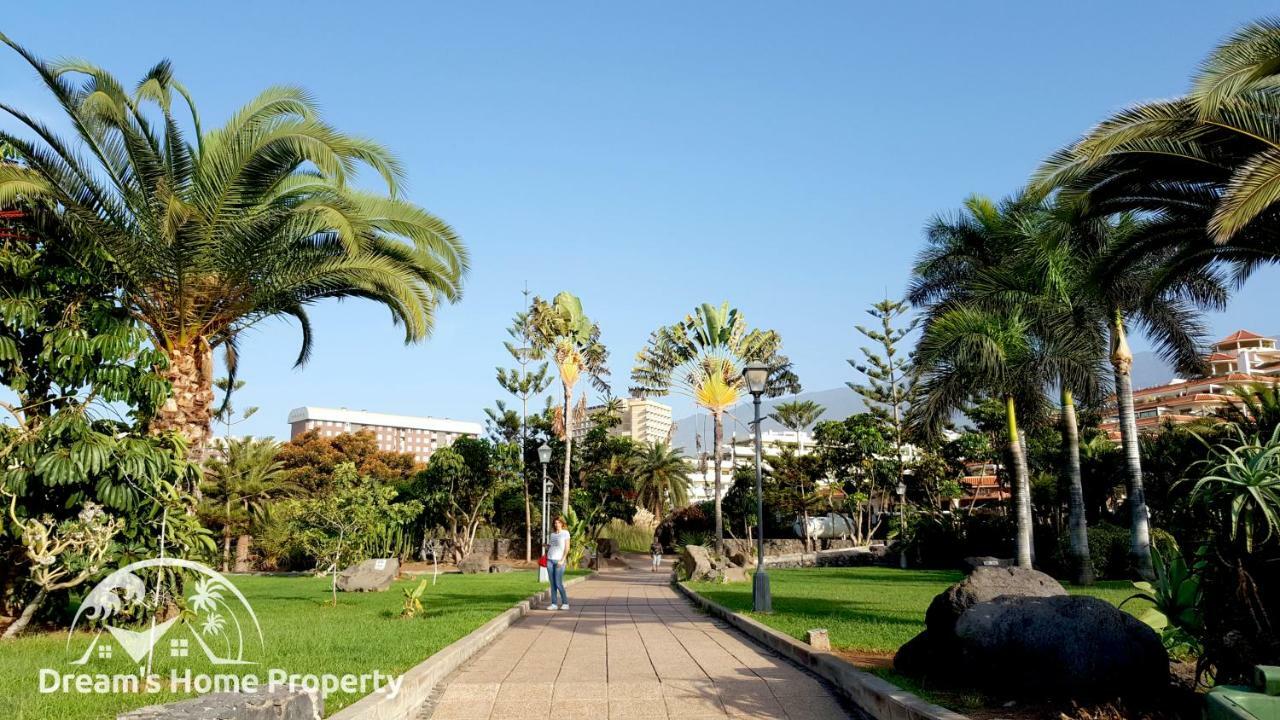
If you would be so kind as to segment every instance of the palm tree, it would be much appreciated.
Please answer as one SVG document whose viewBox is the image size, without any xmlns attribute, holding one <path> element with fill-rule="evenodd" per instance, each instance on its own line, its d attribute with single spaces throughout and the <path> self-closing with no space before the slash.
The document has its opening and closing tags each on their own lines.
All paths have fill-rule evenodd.
<svg viewBox="0 0 1280 720">
<path fill-rule="evenodd" d="M 1280 384 L 1273 382 L 1264 382 L 1233 389 L 1234 394 L 1239 404 L 1231 404 L 1217 413 L 1219 417 L 1235 425 L 1248 436 L 1269 437 L 1280 424 Z"/>
<path fill-rule="evenodd" d="M 1061 187 L 1064 193 L 1086 197 L 1095 214 L 1137 211 L 1153 214 L 1155 223 L 1127 249 L 1130 258 L 1153 252 L 1166 256 L 1170 278 L 1181 269 L 1224 261 L 1236 264 L 1242 279 L 1260 263 L 1280 261 L 1280 246 L 1276 232 L 1280 195 L 1280 126 L 1274 122 L 1280 103 L 1274 89 L 1280 70 L 1280 21 L 1264 20 L 1246 25 L 1208 56 L 1185 96 L 1135 105 L 1103 121 L 1075 143 L 1051 156 L 1035 174 L 1034 187 L 1043 193 Z"/>
<path fill-rule="evenodd" d="M 765 395 L 771 397 L 800 391 L 800 385 L 788 358 L 781 354 L 781 337 L 776 331 L 753 329 L 749 330 L 741 314 L 724 302 L 720 307 L 704 303 L 681 322 L 653 331 L 644 349 L 638 354 L 632 372 L 632 394 L 638 397 L 664 396 L 674 392 L 685 394 L 712 416 L 714 441 L 716 552 L 723 552 L 722 477 L 720 450 L 723 441 L 723 414 L 737 404 L 743 393 L 742 365 L 751 362 L 762 362 L 771 369 Z"/>
<path fill-rule="evenodd" d="M 1030 324 L 1015 308 L 1002 313 L 960 305 L 928 318 L 916 351 L 917 369 L 921 373 L 917 401 L 908 411 L 908 421 L 925 436 L 934 436 L 954 413 L 962 409 L 977 393 L 987 393 L 1001 400 L 1005 408 L 1009 451 L 1015 476 L 1017 534 L 1016 551 L 1018 566 L 1032 568 L 1032 526 L 1029 477 L 1018 424 L 1019 406 L 1028 406 L 1038 398 L 1043 382 L 1043 369 L 1037 359 Z"/>
<path fill-rule="evenodd" d="M 825 410 L 823 406 L 812 400 L 794 400 L 776 404 L 773 411 L 768 417 L 788 429 L 796 433 L 797 447 L 796 454 L 798 458 L 803 452 L 802 432 L 812 426 L 821 416 Z M 812 542 L 810 535 L 808 506 L 804 505 L 802 515 L 804 541 L 806 549 L 810 549 Z"/>
<path fill-rule="evenodd" d="M 204 454 L 213 410 L 213 350 L 226 352 L 229 381 L 234 383 L 239 332 L 266 318 L 288 316 L 298 321 L 303 337 L 297 364 L 305 363 L 313 346 L 307 307 L 325 298 L 364 298 L 383 304 L 404 327 L 406 343 L 428 337 L 440 302 L 458 300 L 468 264 L 467 252 L 447 223 L 400 197 L 403 172 L 397 160 L 379 144 L 339 132 L 320 120 L 315 102 L 302 90 L 290 87 L 267 88 L 219 128 L 205 132 L 191 96 L 164 60 L 149 70 L 130 93 L 112 74 L 84 60 L 44 61 L 0 33 L 0 38 L 34 68 L 75 132 L 75 143 L 66 141 L 25 112 L 0 103 L 1 108 L 38 137 L 32 140 L 0 130 L 0 136 L 21 162 L 0 165 L 0 207 L 37 199 L 56 205 L 85 240 L 112 258 L 122 304 L 148 328 L 153 342 L 169 359 L 160 373 L 172 387 L 172 397 L 149 422 L 152 432 L 180 431 L 188 437 L 197 456 Z M 373 169 L 385 183 L 387 195 L 359 190 L 349 181 L 360 165 Z M 185 104 L 190 130 L 176 118 Z"/>
<path fill-rule="evenodd" d="M 272 440 L 246 437 L 230 440 L 225 448 L 223 459 L 210 460 L 205 478 L 208 487 L 205 498 L 211 506 L 216 506 L 216 511 L 205 511 L 214 515 L 223 528 L 223 554 L 222 571 L 227 572 L 231 566 L 231 542 L 238 532 L 235 569 L 241 572 L 249 550 L 249 533 L 267 517 L 271 500 L 288 496 L 299 491 L 298 486 L 284 479 L 285 473 L 283 464 L 275 458 L 280 447 Z"/>
<path fill-rule="evenodd" d="M 777 403 L 768 417 L 784 427 L 796 433 L 797 445 L 797 454 L 803 453 L 802 432 L 813 426 L 825 411 L 825 407 L 813 400 L 793 400 L 793 401 Z"/>
<path fill-rule="evenodd" d="M 562 512 L 568 513 L 569 505 L 572 446 L 572 403 L 574 388 L 583 373 L 587 374 L 593 385 L 602 393 L 610 388 L 604 378 L 609 374 L 606 364 L 608 353 L 600 338 L 600 328 L 583 313 L 581 300 L 569 292 L 560 292 L 550 303 L 535 296 L 529 316 L 529 335 L 535 347 L 550 352 L 557 367 L 563 390 L 562 418 L 565 447 L 563 478 Z"/>
<path fill-rule="evenodd" d="M 1128 500 L 1131 517 L 1131 552 L 1133 567 L 1146 578 L 1151 574 L 1149 517 L 1145 501 L 1130 372 L 1133 357 L 1127 341 L 1129 325 L 1136 323 L 1154 343 L 1162 358 L 1188 373 L 1198 370 L 1201 362 L 1203 329 L 1194 305 L 1222 305 L 1227 294 L 1213 272 L 1187 270 L 1175 281 L 1164 281 L 1161 260 L 1149 257 L 1132 264 L 1124 274 L 1113 273 L 1117 257 L 1133 236 L 1146 232 L 1146 225 L 1128 214 L 1094 219 L 1075 199 L 1063 197 L 1051 208 L 1023 195 L 999 206 L 983 198 L 970 198 L 959 218 L 937 218 L 929 230 L 930 243 L 916 266 L 910 297 L 913 303 L 930 306 L 935 314 L 952 307 L 976 302 L 983 306 L 1018 305 L 1045 344 L 1046 358 L 1059 357 L 1059 372 L 1070 371 L 1075 379 L 1053 378 L 1062 392 L 1062 413 L 1072 486 L 1073 540 L 1079 561 L 1084 562 L 1082 501 L 1077 505 L 1074 461 L 1079 451 L 1073 449 L 1074 392 L 1102 388 L 1080 354 L 1097 345 L 1096 338 L 1108 337 L 1110 361 L 1128 474 Z"/>
<path fill-rule="evenodd" d="M 664 508 L 676 509 L 688 505 L 689 474 L 692 469 L 680 450 L 671 447 L 665 443 L 654 443 L 643 447 L 632 460 L 631 471 L 637 486 L 637 500 L 640 505 L 653 513 L 657 522 L 661 524 Z"/>
</svg>

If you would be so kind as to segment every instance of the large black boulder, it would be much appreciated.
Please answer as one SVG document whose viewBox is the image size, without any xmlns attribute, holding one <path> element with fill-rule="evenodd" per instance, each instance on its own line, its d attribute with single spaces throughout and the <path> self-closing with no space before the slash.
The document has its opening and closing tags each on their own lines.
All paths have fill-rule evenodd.
<svg viewBox="0 0 1280 720">
<path fill-rule="evenodd" d="M 954 628 L 960 655 L 960 668 L 970 668 L 968 681 L 989 692 L 1035 698 L 1056 697 L 1079 699 L 1153 696 L 1168 688 L 1168 657 L 1158 635 L 1144 623 L 1099 598 L 1066 595 L 1046 597 L 1007 596 L 974 605 L 962 614 Z"/>
<path fill-rule="evenodd" d="M 952 633 L 956 622 L 963 613 L 976 604 L 990 601 L 1004 596 L 1048 597 L 1066 595 L 1066 591 L 1059 582 L 1047 574 L 1031 569 L 1011 567 L 979 566 L 963 580 L 953 585 L 934 598 L 926 612 L 926 627 L 936 635 L 948 635 Z"/>
</svg>

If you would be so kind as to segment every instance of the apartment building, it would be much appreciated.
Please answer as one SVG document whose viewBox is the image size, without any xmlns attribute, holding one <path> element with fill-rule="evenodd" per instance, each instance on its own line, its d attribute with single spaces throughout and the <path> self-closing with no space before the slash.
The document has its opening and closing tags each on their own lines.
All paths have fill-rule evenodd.
<svg viewBox="0 0 1280 720">
<path fill-rule="evenodd" d="M 1211 418 L 1228 405 L 1239 403 L 1236 392 L 1250 386 L 1280 382 L 1280 351 L 1276 346 L 1276 340 L 1245 330 L 1239 330 L 1213 344 L 1211 353 L 1206 358 L 1207 375 L 1193 378 L 1177 378 L 1163 385 L 1134 390 L 1134 407 L 1139 432 L 1156 432 L 1164 423 L 1182 424 L 1205 418 Z M 1120 438 L 1118 416 L 1113 414 L 1100 425 L 1114 441 Z"/>
<path fill-rule="evenodd" d="M 326 437 L 363 431 L 371 432 L 376 439 L 379 449 L 383 451 L 412 454 L 417 462 L 425 463 L 435 450 L 451 445 L 458 437 L 478 437 L 484 432 L 480 423 L 432 417 L 403 415 L 307 406 L 294 409 L 288 415 L 291 440 L 313 429 Z"/>
<path fill-rule="evenodd" d="M 635 441 L 652 444 L 661 443 L 670 443 L 674 427 L 673 415 L 671 406 L 648 399 L 626 398 L 618 401 L 617 415 L 619 423 L 610 429 L 610 434 L 628 437 Z M 574 440 L 579 440 L 593 427 L 600 414 L 608 410 L 606 405 L 601 404 L 587 407 L 574 413 L 574 419 L 571 427 Z"/>
</svg>

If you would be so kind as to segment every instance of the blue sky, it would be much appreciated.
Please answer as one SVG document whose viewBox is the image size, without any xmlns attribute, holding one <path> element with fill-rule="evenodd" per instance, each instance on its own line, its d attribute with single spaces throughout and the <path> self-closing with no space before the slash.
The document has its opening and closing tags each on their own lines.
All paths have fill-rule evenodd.
<svg viewBox="0 0 1280 720">
<path fill-rule="evenodd" d="M 15 3 L 0 15 L 0 29 L 43 56 L 83 56 L 132 81 L 159 58 L 171 58 L 210 126 L 270 84 L 299 84 L 317 96 L 330 123 L 386 143 L 409 169 L 409 197 L 453 223 L 471 250 L 473 267 L 461 304 L 443 309 L 433 338 L 407 348 L 385 310 L 363 303 L 324 304 L 313 309 L 317 343 L 311 364 L 294 370 L 297 330 L 284 322 L 265 322 L 242 340 L 243 404 L 263 408 L 240 432 L 285 436 L 288 409 L 307 404 L 475 419 L 501 394 L 492 367 L 507 360 L 500 342 L 526 282 L 535 294 L 574 290 L 604 330 L 617 394 L 625 394 L 630 362 L 653 328 L 679 319 L 700 302 L 730 300 L 754 325 L 779 329 L 806 389 L 831 389 L 852 377 L 846 362 L 861 344 L 853 329 L 869 302 L 902 292 L 928 216 L 954 208 L 969 192 L 1004 195 L 1018 187 L 1044 156 L 1128 102 L 1178 94 L 1207 50 L 1240 24 L 1275 10 L 1261 2 L 1135 3 L 859 3 L 849 2 L 271 3 L 248 3 L 103 2 Z M 1260 273 L 1210 325 L 1217 335 L 1241 327 L 1277 333 L 1277 271 Z M 0 98 L 53 118 L 50 103 L 14 55 L 0 53 Z"/>
</svg>

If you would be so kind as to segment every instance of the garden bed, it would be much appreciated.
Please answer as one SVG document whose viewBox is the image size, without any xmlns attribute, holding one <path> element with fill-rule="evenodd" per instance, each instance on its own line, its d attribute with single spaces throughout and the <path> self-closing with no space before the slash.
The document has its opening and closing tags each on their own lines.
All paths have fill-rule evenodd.
<svg viewBox="0 0 1280 720">
<path fill-rule="evenodd" d="M 1072 717 L 1073 707 L 1025 707 L 994 701 L 977 693 L 946 691 L 922 685 L 893 671 L 892 660 L 898 648 L 924 628 L 924 613 L 934 597 L 964 576 L 958 571 L 910 570 L 873 567 L 851 568 L 778 569 L 770 571 L 774 613 L 765 614 L 752 613 L 752 584 L 686 583 L 688 587 L 714 603 L 793 638 L 803 640 L 808 629 L 827 628 L 833 652 L 859 669 L 877 676 L 925 700 L 965 714 L 976 720 L 996 717 L 1023 720 L 1059 717 L 1064 710 Z M 1108 581 L 1089 587 L 1066 587 L 1069 593 L 1090 595 L 1118 605 L 1135 591 L 1127 581 Z M 1078 716 L 1090 717 L 1093 708 Z M 1104 714 L 1097 717 L 1123 717 Z"/>
<path fill-rule="evenodd" d="M 292 673 L 362 674 L 376 671 L 397 675 L 478 628 L 544 587 L 532 572 L 513 572 L 493 575 L 442 575 L 423 597 L 425 613 L 414 619 L 401 619 L 402 589 L 418 582 L 417 578 L 401 580 L 384 593 L 340 593 L 337 607 L 326 606 L 330 582 L 327 578 L 243 576 L 232 579 L 255 610 L 264 635 L 265 649 L 257 659 L 257 668 L 283 668 Z M 36 632 L 0 647 L 0 716 L 9 720 L 98 720 L 132 708 L 179 699 L 185 695 L 167 692 L 135 695 L 40 694 L 38 680 L 41 667 L 70 673 L 65 631 Z M 127 657 L 94 663 L 93 673 L 129 673 L 133 668 Z M 325 710 L 332 713 L 359 699 L 362 694 L 337 692 L 326 697 Z M 207 662 L 192 655 L 186 666 L 196 673 L 212 671 Z"/>
</svg>

